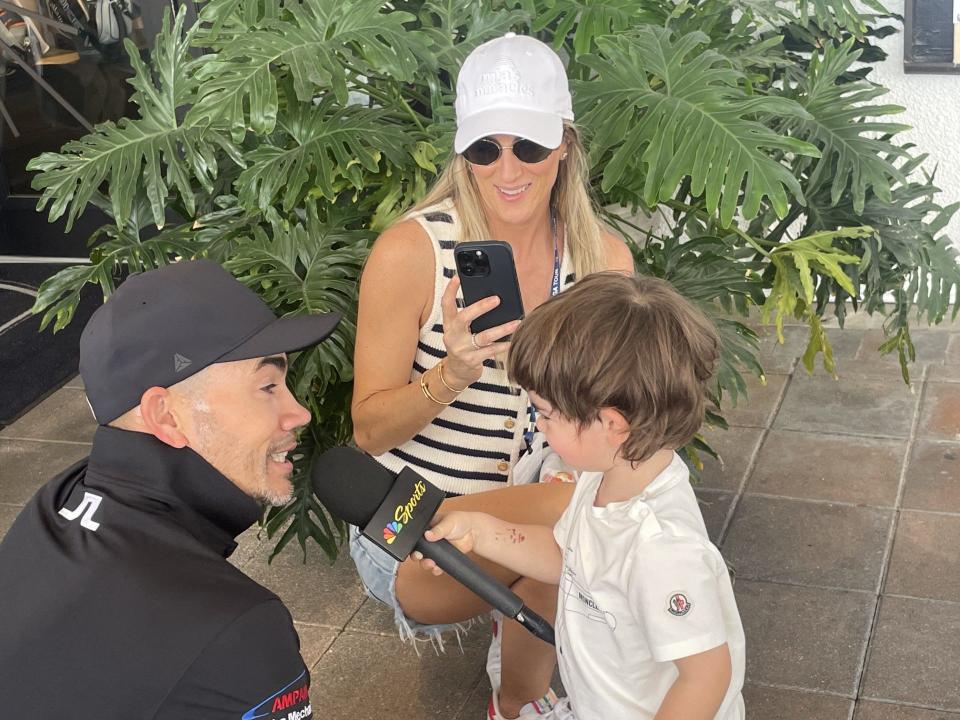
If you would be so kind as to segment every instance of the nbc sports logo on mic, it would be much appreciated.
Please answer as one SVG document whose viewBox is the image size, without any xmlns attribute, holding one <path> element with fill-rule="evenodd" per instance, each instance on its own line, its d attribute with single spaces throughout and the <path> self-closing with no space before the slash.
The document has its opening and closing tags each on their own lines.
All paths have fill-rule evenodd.
<svg viewBox="0 0 960 720">
<path fill-rule="evenodd" d="M 383 537 L 387 544 L 392 544 L 403 527 L 403 523 L 392 521 L 386 525 L 383 530 Z"/>
</svg>

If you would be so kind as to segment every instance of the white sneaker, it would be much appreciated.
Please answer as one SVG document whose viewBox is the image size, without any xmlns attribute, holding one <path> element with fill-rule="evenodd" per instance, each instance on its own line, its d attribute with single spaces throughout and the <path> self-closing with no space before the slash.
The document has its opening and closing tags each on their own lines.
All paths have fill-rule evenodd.
<svg viewBox="0 0 960 720">
<path fill-rule="evenodd" d="M 518 716 L 518 720 L 525 718 L 544 718 L 548 720 L 574 720 L 572 715 L 558 715 L 554 712 L 564 706 L 569 707 L 566 699 L 560 700 L 553 690 L 549 689 L 546 695 L 539 699 L 530 702 L 521 707 Z M 486 720 L 507 720 L 500 714 L 498 703 L 498 692 L 493 692 L 488 703 Z"/>
<path fill-rule="evenodd" d="M 488 705 L 486 719 L 491 720 L 506 720 L 500 713 L 498 703 L 499 688 L 501 683 L 501 667 L 503 617 L 502 613 L 494 610 L 491 614 L 492 626 L 492 638 L 488 653 L 486 668 L 492 689 L 492 693 Z M 544 696 L 521 707 L 518 718 L 533 717 L 545 718 L 549 720 L 575 720 L 572 714 L 560 716 L 554 714 L 555 709 L 559 709 L 562 704 L 568 706 L 565 698 L 561 700 L 551 688 Z"/>
<path fill-rule="evenodd" d="M 563 697 L 555 707 L 553 711 L 553 720 L 576 720 L 576 717 L 572 709 L 568 698 Z"/>
</svg>

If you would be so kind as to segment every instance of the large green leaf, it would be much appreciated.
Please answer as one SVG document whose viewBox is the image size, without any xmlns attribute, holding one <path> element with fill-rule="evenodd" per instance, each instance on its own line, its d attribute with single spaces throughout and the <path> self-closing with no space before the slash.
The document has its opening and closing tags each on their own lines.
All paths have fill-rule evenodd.
<svg viewBox="0 0 960 720">
<path fill-rule="evenodd" d="M 330 208 L 329 215 L 321 221 L 316 204 L 309 203 L 305 222 L 289 225 L 274 225 L 269 235 L 263 227 L 255 227 L 252 242 L 240 244 L 233 256 L 223 264 L 242 281 L 258 291 L 262 298 L 279 314 L 329 312 L 338 312 L 343 319 L 333 336 L 311 350 L 316 355 L 321 391 L 329 382 L 352 379 L 352 358 L 356 311 L 357 277 L 372 237 L 370 231 L 346 229 L 360 225 L 360 217 Z"/>
<path fill-rule="evenodd" d="M 185 201 L 189 214 L 195 211 L 192 182 L 195 177 L 204 187 L 211 188 L 218 172 L 218 163 L 226 158 L 238 163 L 243 161 L 227 136 L 215 127 L 200 129 L 181 126 L 177 116 L 178 108 L 192 103 L 197 85 L 193 75 L 198 62 L 189 55 L 190 32 L 182 33 L 186 10 L 180 10 L 171 29 L 169 11 L 165 11 L 162 30 L 157 39 L 153 62 L 157 77 L 155 81 L 149 68 L 141 62 L 135 46 L 128 40 L 126 45 L 135 73 L 132 83 L 136 89 L 132 99 L 140 108 L 141 118 L 98 124 L 93 133 L 64 145 L 59 153 L 46 152 L 28 163 L 28 169 L 42 171 L 33 181 L 33 187 L 43 191 L 37 207 L 41 211 L 50 203 L 49 217 L 52 221 L 67 212 L 67 230 L 105 181 L 108 185 L 113 216 L 119 228 L 129 215 L 138 186 L 146 188 L 155 225 L 163 228 L 168 195 L 173 187 Z"/>
<path fill-rule="evenodd" d="M 838 203 L 832 203 L 828 185 L 811 195 L 804 233 L 827 230 L 860 222 L 871 225 L 877 235 L 860 252 L 860 294 L 868 310 L 885 311 L 885 296 L 893 293 L 932 323 L 939 323 L 951 310 L 956 317 L 960 295 L 960 267 L 956 245 L 942 231 L 960 207 L 960 202 L 941 207 L 934 199 L 940 191 L 930 176 L 923 179 L 910 179 L 893 187 L 888 201 L 869 192 L 862 211 L 856 211 L 851 195 L 844 195 Z M 927 157 L 921 154 L 902 168 L 905 175 L 924 174 L 917 169 Z M 849 295 L 829 287 L 829 294 L 837 298 L 835 305 L 839 318 L 843 319 L 843 300 Z M 904 319 L 897 321 L 894 331 L 906 325 Z M 898 310 L 897 317 L 907 317 Z"/>
<path fill-rule="evenodd" d="M 282 117 L 279 127 L 287 144 L 279 146 L 267 141 L 247 155 L 250 165 L 238 178 L 237 185 L 240 201 L 244 206 L 266 209 L 281 194 L 283 210 L 290 210 L 303 200 L 303 187 L 308 184 L 316 186 L 324 198 L 333 202 L 339 193 L 338 180 L 346 180 L 356 190 L 363 190 L 365 178 L 362 170 L 375 174 L 379 169 L 381 157 L 385 155 L 390 163 L 400 165 L 404 162 L 403 127 L 397 127 L 386 120 L 382 112 L 354 106 L 341 108 L 329 97 L 318 105 L 295 105 Z"/>
<path fill-rule="evenodd" d="M 872 100 L 885 94 L 888 90 L 867 81 L 845 82 L 840 79 L 859 58 L 861 53 L 852 49 L 853 39 L 838 47 L 827 45 L 822 54 L 813 54 L 807 73 L 793 73 L 796 85 L 789 92 L 807 110 L 808 116 L 784 117 L 784 130 L 817 144 L 823 154 L 810 173 L 808 187 L 817 188 L 821 182 L 830 183 L 831 201 L 836 204 L 845 192 L 851 192 L 856 213 L 862 212 L 869 187 L 883 200 L 889 202 L 891 183 L 904 182 L 905 178 L 892 161 L 908 154 L 906 150 L 891 143 L 888 138 L 910 127 L 875 119 L 904 111 L 901 106 L 873 104 Z"/>
<path fill-rule="evenodd" d="M 741 213 L 748 219 L 756 215 L 765 196 L 780 216 L 787 214 L 788 191 L 801 203 L 804 197 L 799 182 L 771 151 L 817 156 L 820 151 L 806 142 L 777 134 L 755 118 L 766 115 L 806 116 L 806 111 L 790 99 L 765 96 L 748 96 L 737 84 L 741 76 L 722 56 L 711 50 L 697 51 L 709 38 L 698 31 L 674 40 L 667 29 L 643 26 L 630 34 L 598 39 L 599 54 L 579 58 L 597 74 L 593 80 L 574 84 L 584 123 L 596 129 L 590 154 L 596 159 L 612 149 L 612 156 L 603 171 L 601 188 L 607 190 L 632 174 L 643 178 L 643 197 L 649 206 L 672 197 L 683 177 L 691 177 L 690 191 L 695 197 L 704 193 L 708 210 L 718 213 L 723 225 L 731 224 L 743 194 Z"/>
<path fill-rule="evenodd" d="M 666 13 L 656 11 L 657 2 L 639 3 L 634 0 L 554 0 L 537 9 L 532 30 L 541 31 L 553 25 L 554 47 L 558 48 L 563 45 L 568 36 L 572 36 L 572 46 L 577 57 L 594 49 L 594 42 L 598 37 L 624 32 L 641 23 L 662 20 Z"/>
<path fill-rule="evenodd" d="M 54 332 L 64 328 L 72 319 L 83 288 L 89 283 L 98 285 L 105 299 L 111 295 L 122 274 L 140 272 L 162 266 L 181 258 L 191 259 L 202 255 L 219 260 L 230 251 L 225 242 L 246 230 L 252 219 L 236 208 L 215 211 L 197 218 L 194 222 L 177 225 L 146 238 L 141 237 L 151 218 L 150 202 L 143 187 L 136 191 L 131 211 L 123 223 L 101 226 L 89 238 L 91 263 L 68 268 L 48 278 L 40 287 L 32 312 L 43 313 L 41 329 L 53 322 Z M 111 202 L 100 193 L 94 193 L 90 201 L 109 217 L 111 213 Z"/>
<path fill-rule="evenodd" d="M 749 10 L 775 27 L 794 20 L 802 25 L 814 23 L 832 33 L 847 31 L 859 37 L 868 30 L 868 22 L 872 16 L 871 10 L 880 15 L 886 14 L 887 10 L 879 0 L 861 0 L 858 6 L 857 0 L 736 0 L 732 4 Z"/>
<path fill-rule="evenodd" d="M 835 246 L 834 242 L 841 238 L 859 238 L 872 236 L 875 229 L 866 226 L 823 231 L 782 244 L 768 255 L 775 271 L 775 275 L 771 290 L 763 306 L 762 320 L 767 323 L 770 315 L 774 313 L 778 340 L 783 343 L 783 318 L 793 316 L 803 320 L 816 316 L 815 309 L 814 272 L 829 277 L 851 296 L 857 292 L 842 265 L 857 264 L 860 259 Z"/>
<path fill-rule="evenodd" d="M 460 0 L 427 0 L 427 2 L 400 3 L 405 7 L 409 6 L 412 11 L 417 4 L 421 6 L 417 13 L 422 23 L 421 30 L 432 42 L 431 51 L 436 60 L 438 68 L 448 73 L 451 80 L 455 79 L 458 70 L 469 53 L 481 43 L 503 35 L 529 20 L 529 13 L 516 9 L 492 7 L 485 3 L 467 2 Z M 434 79 L 427 77 L 428 82 Z"/>
<path fill-rule="evenodd" d="M 186 116 L 189 125 L 207 125 L 223 119 L 233 128 L 234 138 L 241 138 L 249 126 L 255 133 L 271 133 L 276 123 L 279 104 L 277 68 L 290 73 L 299 101 L 309 102 L 317 95 L 331 91 L 342 105 L 348 103 L 349 77 L 378 73 L 388 74 L 404 81 L 412 81 L 418 68 L 417 56 L 425 53 L 424 42 L 417 32 L 408 32 L 403 25 L 414 17 L 402 12 L 384 12 L 386 4 L 381 0 L 358 0 L 346 3 L 335 0 L 305 0 L 299 3 L 285 3 L 280 18 L 267 17 L 260 19 L 257 26 L 244 33 L 236 33 L 198 73 L 201 86 L 199 100 Z"/>
</svg>

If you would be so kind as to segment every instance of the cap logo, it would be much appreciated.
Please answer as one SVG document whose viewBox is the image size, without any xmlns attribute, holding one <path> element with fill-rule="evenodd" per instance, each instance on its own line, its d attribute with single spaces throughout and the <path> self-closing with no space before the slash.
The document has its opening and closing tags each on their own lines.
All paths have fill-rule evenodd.
<svg viewBox="0 0 960 720">
<path fill-rule="evenodd" d="M 503 58 L 496 61 L 492 70 L 481 74 L 480 82 L 474 93 L 477 97 L 496 95 L 521 96 L 534 97 L 534 91 L 529 85 L 523 82 L 521 75 L 514 63 L 510 59 Z"/>
<path fill-rule="evenodd" d="M 179 373 L 185 369 L 192 364 L 192 360 L 189 359 L 183 356 L 178 353 L 174 354 L 174 364 L 175 372 Z"/>
</svg>

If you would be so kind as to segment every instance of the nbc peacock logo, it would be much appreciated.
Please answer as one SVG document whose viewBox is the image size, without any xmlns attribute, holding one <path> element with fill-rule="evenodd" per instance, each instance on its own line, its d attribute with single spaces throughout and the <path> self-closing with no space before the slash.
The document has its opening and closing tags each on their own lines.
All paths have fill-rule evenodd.
<svg viewBox="0 0 960 720">
<path fill-rule="evenodd" d="M 383 530 L 383 535 L 387 544 L 392 544 L 403 527 L 403 523 L 395 521 L 391 521 Z"/>
</svg>

